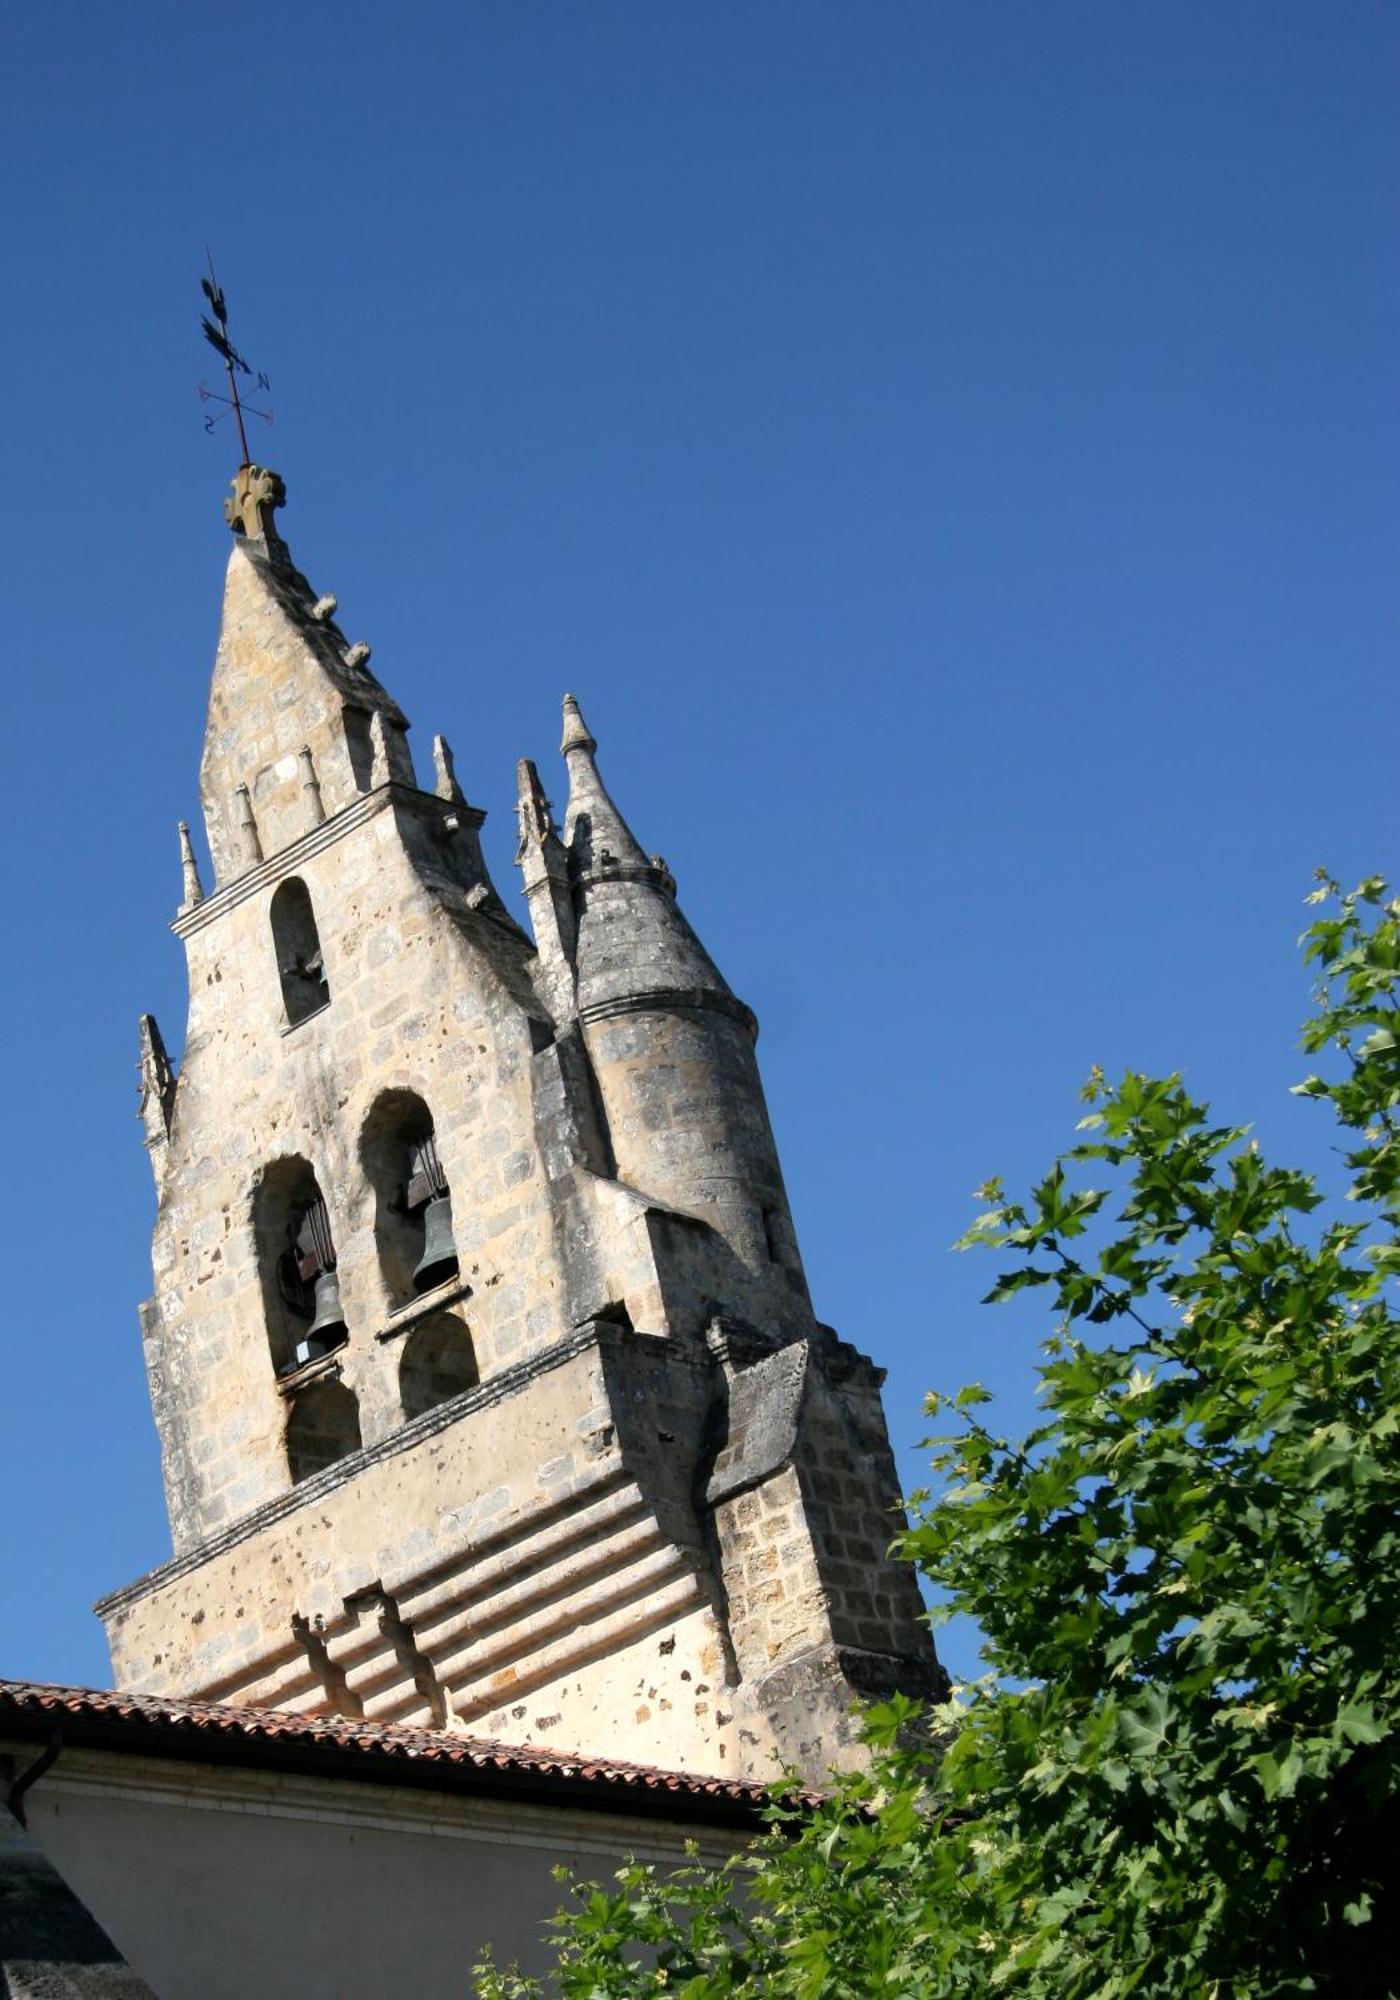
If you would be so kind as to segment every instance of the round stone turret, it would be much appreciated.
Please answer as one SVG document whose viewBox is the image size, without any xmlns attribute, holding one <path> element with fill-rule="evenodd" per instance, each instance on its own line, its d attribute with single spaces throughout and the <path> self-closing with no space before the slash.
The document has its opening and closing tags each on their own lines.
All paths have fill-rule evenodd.
<svg viewBox="0 0 1400 2000">
<path fill-rule="evenodd" d="M 577 922 L 575 961 L 577 1007 L 605 1106 L 618 1174 L 640 1190 L 711 1225 L 724 1238 L 745 1274 L 744 1294 L 767 1314 L 810 1313 L 786 1196 L 755 1056 L 757 1025 L 751 1010 L 736 997 L 676 903 L 675 883 L 661 856 L 647 856 L 603 784 L 596 762 L 596 744 L 572 695 L 564 703 L 563 751 L 571 780 L 564 833 Z"/>
</svg>

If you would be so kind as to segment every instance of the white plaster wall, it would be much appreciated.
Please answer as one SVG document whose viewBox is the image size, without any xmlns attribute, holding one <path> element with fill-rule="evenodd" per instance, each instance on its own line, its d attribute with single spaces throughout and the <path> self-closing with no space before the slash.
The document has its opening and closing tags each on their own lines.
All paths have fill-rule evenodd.
<svg viewBox="0 0 1400 2000">
<path fill-rule="evenodd" d="M 606 1879 L 629 1854 L 664 1864 L 680 1863 L 686 1836 L 698 1837 L 711 1862 L 735 1848 L 740 1836 L 672 1822 L 458 1797 L 391 1786 L 243 1771 L 71 1751 L 28 1794 L 28 1831 L 162 2000 L 467 2000 L 472 1965 L 490 1942 L 498 1960 L 543 1973 L 551 1962 L 540 1928 L 564 1897 L 551 1872 L 563 1862 L 592 1879 Z"/>
</svg>

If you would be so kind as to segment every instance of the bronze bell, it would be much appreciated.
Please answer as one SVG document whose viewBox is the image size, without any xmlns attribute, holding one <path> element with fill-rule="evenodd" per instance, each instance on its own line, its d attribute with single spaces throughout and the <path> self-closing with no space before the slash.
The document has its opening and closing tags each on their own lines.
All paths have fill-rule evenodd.
<svg viewBox="0 0 1400 2000">
<path fill-rule="evenodd" d="M 343 1318 L 336 1270 L 332 1269 L 318 1271 L 314 1283 L 314 1318 L 303 1341 L 297 1346 L 298 1361 L 312 1359 L 329 1352 L 343 1343 L 349 1334 Z"/>
<path fill-rule="evenodd" d="M 445 1282 L 457 1273 L 459 1265 L 453 1237 L 450 1195 L 445 1191 L 429 1199 L 424 1210 L 424 1242 L 422 1254 L 413 1273 L 413 1285 L 417 1293 L 426 1292 Z"/>
</svg>

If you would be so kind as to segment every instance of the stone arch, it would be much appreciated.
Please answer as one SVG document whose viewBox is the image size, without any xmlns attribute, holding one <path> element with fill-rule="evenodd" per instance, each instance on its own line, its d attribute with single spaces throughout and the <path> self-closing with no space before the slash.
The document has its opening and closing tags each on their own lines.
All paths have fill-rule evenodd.
<svg viewBox="0 0 1400 2000">
<path fill-rule="evenodd" d="M 271 1361 L 276 1375 L 286 1375 L 311 1355 L 297 1352 L 314 1336 L 321 1353 L 341 1344 L 349 1336 L 340 1315 L 331 1220 L 312 1164 L 301 1155 L 288 1155 L 267 1164 L 254 1187 L 252 1206 L 254 1240 Z"/>
<path fill-rule="evenodd" d="M 406 1088 L 381 1091 L 370 1107 L 360 1133 L 360 1159 L 375 1196 L 375 1237 L 382 1279 L 392 1308 L 449 1279 L 458 1269 L 448 1185 L 437 1154 L 434 1121 L 424 1098 Z"/>
<path fill-rule="evenodd" d="M 287 1025 L 295 1026 L 329 1004 L 330 994 L 310 892 L 302 879 L 292 876 L 281 883 L 272 897 L 269 915 Z"/>
<path fill-rule="evenodd" d="M 289 1469 L 293 1483 L 298 1483 L 357 1450 L 362 1444 L 357 1400 L 352 1390 L 342 1381 L 332 1376 L 311 1382 L 295 1396 L 286 1421 L 286 1445 Z"/>
<path fill-rule="evenodd" d="M 371 717 L 368 711 L 347 702 L 342 711 L 342 715 L 347 751 L 357 792 L 364 793 L 371 789 L 374 757 L 371 729 Z"/>
<path fill-rule="evenodd" d="M 479 1373 L 471 1334 L 462 1320 L 449 1310 L 428 1315 L 406 1336 L 400 1360 L 399 1379 L 400 1395 L 405 1421 L 410 1421 L 478 1384 Z"/>
</svg>

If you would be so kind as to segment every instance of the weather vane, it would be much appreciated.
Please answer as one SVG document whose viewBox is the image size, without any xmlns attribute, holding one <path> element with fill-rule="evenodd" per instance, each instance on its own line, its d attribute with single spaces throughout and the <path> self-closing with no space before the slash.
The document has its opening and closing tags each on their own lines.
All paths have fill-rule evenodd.
<svg viewBox="0 0 1400 2000">
<path fill-rule="evenodd" d="M 235 420 L 241 449 L 241 465 L 245 467 L 251 463 L 245 426 L 245 416 L 255 416 L 271 426 L 274 417 L 270 406 L 264 410 L 244 401 L 240 394 L 238 378 L 240 374 L 253 378 L 256 391 L 271 392 L 267 375 L 252 368 L 233 345 L 228 332 L 228 314 L 225 298 L 216 278 L 210 256 L 208 277 L 201 278 L 201 286 L 214 318 L 202 317 L 203 336 L 220 356 L 226 369 L 229 393 L 225 396 L 200 383 L 199 400 L 225 405 L 222 412 L 205 416 L 205 430 L 210 434 L 231 410 Z"/>
</svg>

